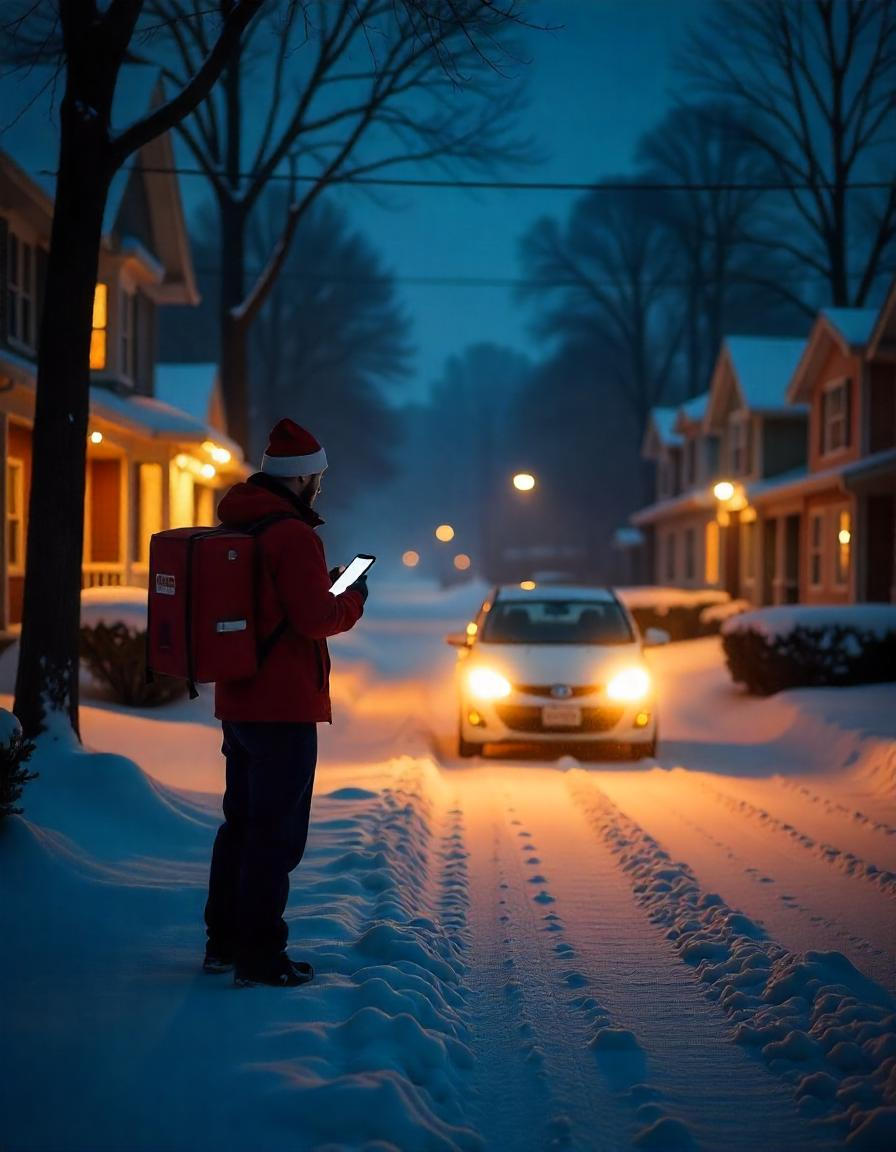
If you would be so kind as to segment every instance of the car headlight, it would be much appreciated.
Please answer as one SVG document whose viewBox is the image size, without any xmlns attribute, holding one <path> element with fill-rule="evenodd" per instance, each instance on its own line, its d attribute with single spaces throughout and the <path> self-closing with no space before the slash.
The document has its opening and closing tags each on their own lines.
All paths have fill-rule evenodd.
<svg viewBox="0 0 896 1152">
<path fill-rule="evenodd" d="M 502 698 L 510 694 L 512 687 L 508 680 L 498 673 L 487 668 L 478 667 L 473 669 L 469 672 L 467 681 L 470 692 L 475 698 L 487 700 Z"/>
<path fill-rule="evenodd" d="M 641 700 L 649 693 L 651 685 L 649 674 L 644 668 L 632 667 L 619 672 L 610 680 L 607 686 L 607 694 L 610 699 L 622 702 L 631 702 Z"/>
</svg>

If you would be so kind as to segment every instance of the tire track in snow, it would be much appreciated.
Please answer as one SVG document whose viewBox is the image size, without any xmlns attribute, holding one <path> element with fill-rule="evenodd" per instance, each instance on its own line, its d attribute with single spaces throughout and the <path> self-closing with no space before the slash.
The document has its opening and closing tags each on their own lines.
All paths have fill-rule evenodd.
<svg viewBox="0 0 896 1152">
<path fill-rule="evenodd" d="M 850 960 L 891 992 L 896 992 L 896 966 L 893 961 L 894 921 L 887 903 L 870 885 L 857 886 L 849 877 L 834 872 L 809 854 L 795 853 L 787 842 L 772 843 L 768 834 L 751 822 L 711 822 L 711 827 L 705 826 L 705 812 L 692 815 L 681 806 L 694 798 L 694 791 L 683 789 L 679 780 L 657 775 L 651 778 L 651 789 L 634 791 L 623 781 L 608 777 L 603 785 L 606 794 L 632 817 L 661 837 L 669 850 L 688 860 L 695 875 L 741 906 L 784 945 L 796 952 L 809 948 L 824 951 L 834 944 L 845 952 Z M 695 833 L 711 849 L 709 858 L 694 841 Z"/>
<path fill-rule="evenodd" d="M 610 1152 L 629 1147 L 635 1129 L 630 1103 L 619 1100 L 601 1077 L 588 1045 L 594 1030 L 577 981 L 569 982 L 568 971 L 556 949 L 562 928 L 549 893 L 529 881 L 520 854 L 536 859 L 535 849 L 508 803 L 502 804 L 494 793 L 493 777 L 472 772 L 464 780 L 472 824 L 478 828 L 470 840 L 474 858 L 473 906 L 481 905 L 474 932 L 473 955 L 478 934 L 487 971 L 481 972 L 485 1015 L 478 1043 L 482 1073 L 483 1104 L 491 1111 L 478 1122 L 490 1148 L 519 1150 L 576 1149 L 585 1152 Z M 490 1085 L 503 1078 L 504 1087 L 511 1095 L 487 1093 Z M 503 1047 L 496 1048 L 493 1033 L 503 1036 Z"/>
<path fill-rule="evenodd" d="M 792 780 L 776 777 L 773 782 L 779 787 L 789 791 L 794 791 L 803 796 L 811 803 L 820 805 L 827 813 L 844 817 L 848 821 L 858 824 L 870 831 L 886 837 L 896 836 L 896 826 L 871 816 L 859 809 L 849 807 L 819 793 L 813 791 L 798 780 Z"/>
<path fill-rule="evenodd" d="M 579 990 L 566 1004 L 588 1016 L 596 1069 L 635 1116 L 634 1147 L 651 1149 L 726 1148 L 747 1145 L 769 1151 L 819 1146 L 787 1094 L 745 1054 L 733 1046 L 724 1016 L 705 999 L 690 970 L 682 965 L 676 951 L 646 920 L 625 876 L 620 876 L 613 853 L 594 835 L 587 815 L 566 774 L 554 776 L 561 793 L 555 798 L 519 789 L 514 800 L 541 852 L 525 862 L 546 874 L 545 890 L 555 899 L 563 931 L 556 937 L 566 971 L 564 979 Z"/>
<path fill-rule="evenodd" d="M 699 785 L 706 794 L 736 814 L 744 815 L 763 826 L 789 838 L 793 842 L 847 875 L 862 879 L 873 884 L 885 895 L 891 898 L 896 897 L 896 872 L 881 868 L 852 852 L 818 840 L 797 828 L 790 821 L 785 821 L 745 799 L 735 797 L 701 780 Z"/>
<path fill-rule="evenodd" d="M 771 1070 L 792 1086 L 801 1109 L 818 1124 L 849 1134 L 850 1146 L 869 1152 L 891 1146 L 896 1133 L 896 1001 L 886 990 L 863 975 L 841 953 L 816 951 L 795 954 L 767 937 L 756 923 L 728 906 L 717 894 L 702 890 L 688 864 L 674 862 L 660 844 L 622 810 L 585 773 L 577 772 L 571 783 L 596 828 L 630 879 L 637 897 L 686 962 L 694 965 L 707 997 L 720 1005 L 735 1028 L 736 1041 L 759 1051 Z"/>
</svg>

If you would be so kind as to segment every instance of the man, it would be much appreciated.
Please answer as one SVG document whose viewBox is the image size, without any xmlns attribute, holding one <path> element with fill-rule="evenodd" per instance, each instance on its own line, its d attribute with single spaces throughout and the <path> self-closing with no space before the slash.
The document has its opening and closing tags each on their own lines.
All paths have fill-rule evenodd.
<svg viewBox="0 0 896 1152">
<path fill-rule="evenodd" d="M 218 513 L 224 526 L 245 529 L 268 517 L 282 517 L 264 527 L 257 538 L 261 557 L 257 611 L 259 636 L 273 638 L 257 672 L 249 679 L 216 683 L 215 715 L 221 720 L 226 761 L 225 822 L 219 827 L 213 849 L 205 917 L 208 936 L 204 969 L 211 972 L 233 971 L 236 985 L 296 986 L 313 978 L 311 964 L 293 962 L 286 953 L 288 929 L 283 917 L 289 890 L 289 874 L 301 861 L 306 843 L 317 754 L 317 722 L 331 722 L 327 637 L 351 629 L 361 616 L 368 591 L 364 577 L 339 596 L 332 596 L 323 546 L 314 530 L 323 522 L 313 508 L 327 464 L 325 451 L 310 433 L 287 418 L 273 428 L 260 472 L 233 486 L 219 504 Z"/>
</svg>

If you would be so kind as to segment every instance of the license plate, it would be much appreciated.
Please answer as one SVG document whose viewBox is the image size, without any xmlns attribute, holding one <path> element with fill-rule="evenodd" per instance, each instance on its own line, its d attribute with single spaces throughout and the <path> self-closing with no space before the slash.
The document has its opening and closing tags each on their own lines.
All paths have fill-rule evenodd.
<svg viewBox="0 0 896 1152">
<path fill-rule="evenodd" d="M 561 705 L 547 705 L 542 708 L 542 727 L 579 727 L 582 723 L 582 711 L 580 707 Z"/>
</svg>

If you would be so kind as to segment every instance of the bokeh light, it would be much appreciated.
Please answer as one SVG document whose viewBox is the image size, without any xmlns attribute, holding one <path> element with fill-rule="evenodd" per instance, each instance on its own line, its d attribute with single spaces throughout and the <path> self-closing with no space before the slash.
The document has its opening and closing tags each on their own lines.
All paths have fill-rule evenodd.
<svg viewBox="0 0 896 1152">
<path fill-rule="evenodd" d="M 461 553 L 454 557 L 454 565 L 456 569 L 463 571 L 468 570 L 471 566 L 471 559 L 467 554 Z"/>
<path fill-rule="evenodd" d="M 531 473 L 517 473 L 513 478 L 513 483 L 515 488 L 520 491 L 531 491 L 535 486 L 535 478 Z"/>
<path fill-rule="evenodd" d="M 453 527 L 449 524 L 440 524 L 435 531 L 435 535 L 438 540 L 444 542 L 449 542 L 454 538 L 455 534 Z"/>
<path fill-rule="evenodd" d="M 402 563 L 407 567 L 411 568 L 415 567 L 419 564 L 420 558 L 419 554 L 413 550 L 406 550 L 402 556 Z"/>
</svg>

